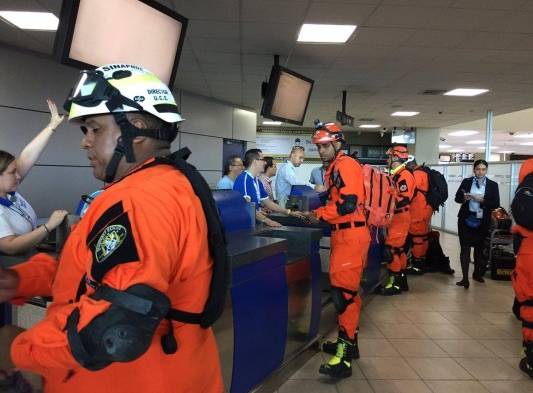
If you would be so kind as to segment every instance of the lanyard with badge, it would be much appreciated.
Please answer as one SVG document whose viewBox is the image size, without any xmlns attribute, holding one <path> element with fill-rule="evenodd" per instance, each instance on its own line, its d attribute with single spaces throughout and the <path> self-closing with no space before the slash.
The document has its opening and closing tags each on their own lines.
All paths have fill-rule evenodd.
<svg viewBox="0 0 533 393">
<path fill-rule="evenodd" d="M 14 203 L 17 202 L 17 198 L 14 192 L 9 192 L 6 198 L 0 196 L 0 205 L 7 207 L 10 210 L 16 213 L 29 223 L 32 229 L 35 229 L 33 220 L 31 216 L 27 212 L 23 210 Z M 20 202 L 22 207 L 25 207 L 25 202 L 21 200 Z"/>
</svg>

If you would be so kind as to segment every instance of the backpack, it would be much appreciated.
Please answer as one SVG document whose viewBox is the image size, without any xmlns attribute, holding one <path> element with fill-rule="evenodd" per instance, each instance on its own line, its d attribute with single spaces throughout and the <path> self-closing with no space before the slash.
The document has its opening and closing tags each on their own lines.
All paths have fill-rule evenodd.
<svg viewBox="0 0 533 393">
<path fill-rule="evenodd" d="M 517 224 L 528 229 L 533 229 L 533 174 L 528 174 L 518 186 L 515 192 L 515 195 L 511 204 L 511 212 L 514 219 Z"/>
<path fill-rule="evenodd" d="M 440 233 L 437 231 L 430 231 L 428 234 L 428 248 L 426 254 L 426 270 L 429 272 L 439 272 L 452 275 L 455 271 L 450 266 L 450 259 L 444 253 L 439 241 Z"/>
<path fill-rule="evenodd" d="M 436 170 L 423 165 L 415 170 L 421 170 L 428 175 L 428 182 L 429 184 L 427 192 L 423 192 L 426 198 L 427 203 L 431 206 L 434 211 L 438 211 L 440 206 L 443 206 L 445 202 L 448 198 L 448 187 L 447 183 L 443 174 Z"/>
<path fill-rule="evenodd" d="M 382 227 L 386 227 L 390 225 L 395 207 L 395 198 L 396 190 L 391 176 L 382 172 L 377 168 L 367 164 L 362 165 L 365 194 L 365 199 L 364 206 L 366 211 L 367 223 L 369 226 Z"/>
</svg>

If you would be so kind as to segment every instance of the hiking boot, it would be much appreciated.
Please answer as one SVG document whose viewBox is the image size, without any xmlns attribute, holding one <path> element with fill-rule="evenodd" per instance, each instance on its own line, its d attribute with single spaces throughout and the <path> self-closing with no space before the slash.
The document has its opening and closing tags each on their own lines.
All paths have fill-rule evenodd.
<svg viewBox="0 0 533 393">
<path fill-rule="evenodd" d="M 524 351 L 526 356 L 520 360 L 519 367 L 519 368 L 531 378 L 533 379 L 533 342 L 524 342 Z"/>
<path fill-rule="evenodd" d="M 426 271 L 426 262 L 425 258 L 416 258 L 412 257 L 410 262 L 411 262 L 406 271 L 407 274 L 420 275 L 424 274 Z"/>
<path fill-rule="evenodd" d="M 321 346 L 321 350 L 325 353 L 335 355 L 337 350 L 337 341 L 324 341 Z M 360 358 L 360 356 L 357 339 L 357 332 L 353 341 L 353 359 L 356 360 Z M 341 334 L 339 330 L 339 337 L 340 335 Z"/>
<path fill-rule="evenodd" d="M 401 294 L 401 289 L 399 281 L 399 277 L 400 273 L 389 272 L 389 277 L 387 281 L 384 285 L 380 287 L 377 293 L 384 296 L 391 296 Z"/>
<path fill-rule="evenodd" d="M 401 271 L 399 276 L 398 277 L 399 284 L 401 291 L 409 291 L 409 288 L 407 280 L 407 276 L 405 272 L 405 270 Z"/>
<path fill-rule="evenodd" d="M 335 378 L 349 378 L 352 374 L 351 361 L 353 357 L 354 343 L 353 341 L 349 339 L 345 332 L 340 331 L 337 341 L 336 352 L 329 362 L 320 366 L 319 373 Z"/>
</svg>

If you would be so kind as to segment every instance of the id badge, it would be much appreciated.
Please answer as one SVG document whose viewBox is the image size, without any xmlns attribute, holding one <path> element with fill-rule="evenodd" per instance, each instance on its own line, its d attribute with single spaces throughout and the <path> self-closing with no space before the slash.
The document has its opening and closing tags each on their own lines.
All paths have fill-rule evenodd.
<svg viewBox="0 0 533 393">
<path fill-rule="evenodd" d="M 476 214 L 476 218 L 480 219 L 483 218 L 483 210 L 479 209 L 481 210 L 477 210 Z"/>
</svg>

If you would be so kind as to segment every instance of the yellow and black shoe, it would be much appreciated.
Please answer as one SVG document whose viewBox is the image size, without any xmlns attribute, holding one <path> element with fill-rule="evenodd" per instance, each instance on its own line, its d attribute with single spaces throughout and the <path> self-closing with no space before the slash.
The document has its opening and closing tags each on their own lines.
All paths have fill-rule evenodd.
<svg viewBox="0 0 533 393">
<path fill-rule="evenodd" d="M 424 259 L 422 259 L 412 258 L 405 272 L 410 275 L 423 275 L 425 272 L 424 267 L 423 269 L 424 263 Z"/>
<path fill-rule="evenodd" d="M 526 357 L 522 358 L 519 364 L 519 368 L 531 378 L 533 379 L 533 342 L 524 342 L 524 350 Z"/>
<path fill-rule="evenodd" d="M 325 353 L 335 355 L 337 351 L 337 342 L 339 341 L 326 341 L 321 344 L 321 350 Z M 360 358 L 360 355 L 357 340 L 357 333 L 353 342 L 353 354 L 352 359 L 356 360 Z M 342 332 L 339 332 L 339 337 L 341 333 Z"/>
<path fill-rule="evenodd" d="M 407 279 L 407 275 L 405 272 L 405 270 L 403 270 L 399 273 L 398 280 L 398 281 L 401 291 L 409 291 L 409 288 Z"/>
<path fill-rule="evenodd" d="M 348 338 L 344 332 L 340 332 L 337 342 L 336 354 L 331 358 L 329 362 L 320 366 L 319 373 L 338 379 L 350 377 L 352 374 L 351 361 L 353 357 L 353 353 L 354 343 Z"/>
<path fill-rule="evenodd" d="M 381 287 L 380 287 L 378 292 L 377 293 L 383 296 L 391 296 L 401 294 L 401 289 L 399 279 L 399 273 L 393 273 L 391 271 L 387 282 Z"/>
</svg>

